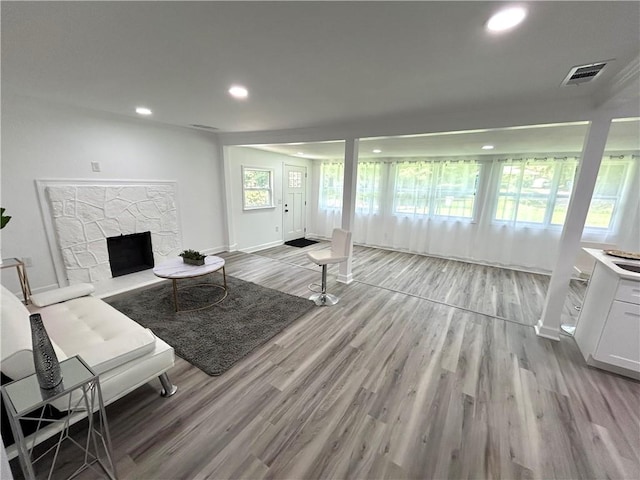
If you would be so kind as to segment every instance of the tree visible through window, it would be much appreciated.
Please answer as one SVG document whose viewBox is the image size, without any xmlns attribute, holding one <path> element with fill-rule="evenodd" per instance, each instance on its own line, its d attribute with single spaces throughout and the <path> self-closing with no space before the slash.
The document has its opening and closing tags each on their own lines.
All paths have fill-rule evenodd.
<svg viewBox="0 0 640 480">
<path fill-rule="evenodd" d="M 600 168 L 586 221 L 585 226 L 591 228 L 602 228 L 609 229 L 613 228 L 614 218 L 623 195 L 623 191 L 630 174 L 631 162 L 627 159 L 604 159 Z"/>
<path fill-rule="evenodd" d="M 341 163 L 323 163 L 321 166 L 320 207 L 327 209 L 340 209 L 342 206 L 343 184 L 344 165 Z"/>
<path fill-rule="evenodd" d="M 243 207 L 245 210 L 252 209 L 273 207 L 273 170 L 256 168 L 243 167 L 242 171 L 243 179 Z"/>
<path fill-rule="evenodd" d="M 480 166 L 477 162 L 441 162 L 409 162 L 395 164 L 394 214 L 400 214 L 466 218 L 473 219 L 476 189 Z"/>
<path fill-rule="evenodd" d="M 381 162 L 358 162 L 357 180 L 356 203 L 356 212 L 363 214 L 375 214 L 379 212 L 380 208 L 381 169 Z"/>
<path fill-rule="evenodd" d="M 511 160 L 502 165 L 494 220 L 535 224 L 546 226 L 561 226 L 565 222 L 578 164 L 576 159 L 542 159 L 525 161 Z M 627 181 L 630 168 L 630 160 L 620 160 L 603 159 L 596 183 L 585 227 L 611 229 L 615 213 L 623 194 L 623 188 Z"/>
<path fill-rule="evenodd" d="M 554 224 L 563 224 L 565 219 L 577 164 L 576 160 L 552 160 L 543 159 L 526 161 L 509 161 L 502 166 L 495 217 L 495 220 L 549 225 Z"/>
</svg>

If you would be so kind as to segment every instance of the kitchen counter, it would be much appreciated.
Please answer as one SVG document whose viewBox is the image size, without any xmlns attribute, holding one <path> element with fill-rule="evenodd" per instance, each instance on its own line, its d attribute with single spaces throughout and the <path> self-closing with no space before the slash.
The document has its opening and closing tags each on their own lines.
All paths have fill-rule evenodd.
<svg viewBox="0 0 640 480">
<path fill-rule="evenodd" d="M 634 260 L 621 258 L 609 255 L 598 249 L 584 248 L 583 250 L 590 255 L 595 258 L 597 262 L 601 262 L 605 266 L 610 269 L 621 278 L 640 281 L 640 272 L 635 272 L 624 269 L 618 266 L 618 264 L 635 266 L 640 269 L 640 260 Z"/>
<path fill-rule="evenodd" d="M 612 256 L 596 249 L 583 249 L 596 259 L 596 264 L 583 302 L 574 337 L 587 364 L 635 378 L 640 378 L 640 261 L 624 259 Z M 639 271 L 631 271 L 623 267 L 630 267 Z"/>
</svg>

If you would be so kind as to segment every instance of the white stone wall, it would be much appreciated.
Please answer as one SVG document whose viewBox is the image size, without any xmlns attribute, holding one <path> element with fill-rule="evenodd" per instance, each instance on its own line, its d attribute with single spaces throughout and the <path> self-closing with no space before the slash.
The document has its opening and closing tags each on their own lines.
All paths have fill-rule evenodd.
<svg viewBox="0 0 640 480">
<path fill-rule="evenodd" d="M 98 282 L 112 277 L 109 263 L 106 238 L 114 236 L 151 231 L 154 261 L 158 263 L 179 253 L 180 244 L 176 202 L 176 192 L 175 183 L 162 183 L 126 185 L 115 184 L 71 185 L 47 186 L 45 191 L 59 248 L 62 254 L 67 277 L 69 284 L 85 282 Z"/>
</svg>

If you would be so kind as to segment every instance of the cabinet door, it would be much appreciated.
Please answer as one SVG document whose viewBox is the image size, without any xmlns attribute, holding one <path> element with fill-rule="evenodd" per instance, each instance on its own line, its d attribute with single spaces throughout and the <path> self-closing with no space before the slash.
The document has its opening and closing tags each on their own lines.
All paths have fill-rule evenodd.
<svg viewBox="0 0 640 480">
<path fill-rule="evenodd" d="M 595 353 L 593 357 L 597 360 L 640 372 L 640 305 L 617 301 L 613 301 L 612 305 Z"/>
</svg>

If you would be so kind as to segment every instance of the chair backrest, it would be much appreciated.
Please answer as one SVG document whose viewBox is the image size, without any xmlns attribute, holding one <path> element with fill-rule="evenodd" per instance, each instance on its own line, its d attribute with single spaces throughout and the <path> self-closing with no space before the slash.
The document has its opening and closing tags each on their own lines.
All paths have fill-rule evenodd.
<svg viewBox="0 0 640 480">
<path fill-rule="evenodd" d="M 332 237 L 331 246 L 332 257 L 348 257 L 350 252 L 352 232 L 344 230 L 340 228 L 335 228 L 332 233 Z"/>
</svg>

